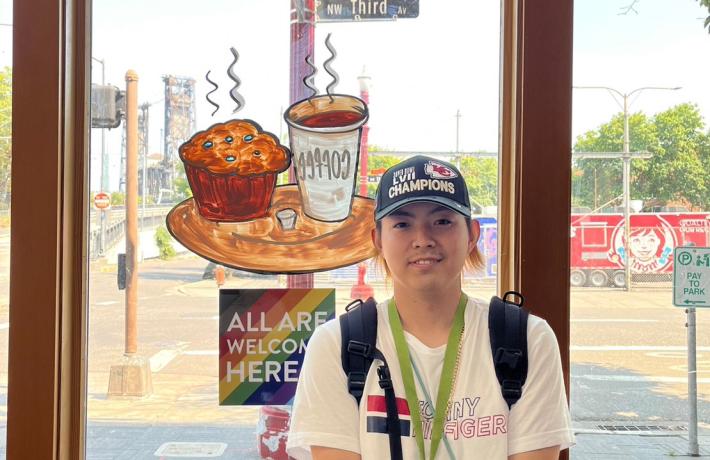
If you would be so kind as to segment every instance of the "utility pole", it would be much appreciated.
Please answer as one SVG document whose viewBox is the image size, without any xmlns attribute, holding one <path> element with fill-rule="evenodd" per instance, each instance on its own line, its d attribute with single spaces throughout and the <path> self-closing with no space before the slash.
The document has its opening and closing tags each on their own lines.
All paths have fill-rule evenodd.
<svg viewBox="0 0 710 460">
<path fill-rule="evenodd" d="M 137 290 L 138 286 L 137 261 L 138 236 L 137 227 L 137 151 L 138 147 L 137 98 L 137 85 L 138 77 L 136 73 L 130 70 L 126 73 L 127 95 L 126 118 L 127 140 L 126 167 L 126 268 L 127 272 L 126 281 L 126 301 L 125 354 L 136 354 L 137 348 L 136 320 L 137 316 Z"/>
<path fill-rule="evenodd" d="M 620 157 L 623 161 L 622 179 L 624 218 L 624 259 L 625 290 L 629 291 L 631 288 L 631 273 L 632 257 L 629 243 L 631 230 L 630 227 L 630 164 L 632 157 L 637 158 L 650 158 L 650 153 L 645 156 L 634 155 L 630 152 L 629 129 L 629 97 L 644 90 L 677 90 L 681 87 L 643 87 L 637 88 L 627 93 L 623 93 L 613 88 L 602 86 L 575 86 L 576 89 L 601 89 L 606 90 L 621 97 L 623 102 L 622 106 L 623 110 L 623 145 L 622 152 L 618 153 L 609 153 Z M 599 155 L 595 158 L 602 158 Z"/>
<path fill-rule="evenodd" d="M 137 353 L 137 324 L 138 262 L 137 258 L 138 240 L 137 222 L 138 212 L 138 186 L 137 182 L 138 170 L 138 113 L 137 94 L 138 76 L 136 72 L 129 69 L 126 73 L 126 216 L 126 279 L 125 302 L 125 346 L 124 357 L 120 364 L 111 366 L 109 381 L 109 396 L 145 396 L 152 393 L 151 371 L 149 361 Z"/>
<path fill-rule="evenodd" d="M 461 168 L 459 152 L 459 126 L 461 115 L 460 111 L 458 108 L 455 116 L 456 120 L 456 151 L 455 149 L 456 157 L 456 165 L 459 170 Z"/>
</svg>

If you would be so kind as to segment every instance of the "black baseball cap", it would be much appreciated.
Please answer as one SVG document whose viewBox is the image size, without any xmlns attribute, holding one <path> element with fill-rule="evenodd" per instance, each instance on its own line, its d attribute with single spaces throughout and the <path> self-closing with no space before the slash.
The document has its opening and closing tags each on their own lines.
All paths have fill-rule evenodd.
<svg viewBox="0 0 710 460">
<path fill-rule="evenodd" d="M 420 155 L 416 155 L 387 169 L 382 176 L 376 192 L 375 215 L 375 220 L 378 221 L 404 205 L 415 202 L 431 202 L 441 204 L 459 213 L 468 218 L 472 217 L 467 185 L 459 170 L 449 162 Z"/>
</svg>

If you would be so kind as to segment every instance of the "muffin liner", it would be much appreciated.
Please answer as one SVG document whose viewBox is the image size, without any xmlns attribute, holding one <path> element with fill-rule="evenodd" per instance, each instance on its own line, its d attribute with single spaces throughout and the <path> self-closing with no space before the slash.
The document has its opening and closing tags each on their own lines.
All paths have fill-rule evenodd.
<svg viewBox="0 0 710 460">
<path fill-rule="evenodd" d="M 276 181 L 276 173 L 267 173 L 255 176 L 243 176 L 211 173 L 206 168 L 199 168 L 184 162 L 186 175 L 200 214 L 208 220 L 223 222 L 239 222 L 264 217 L 269 209 Z"/>
</svg>

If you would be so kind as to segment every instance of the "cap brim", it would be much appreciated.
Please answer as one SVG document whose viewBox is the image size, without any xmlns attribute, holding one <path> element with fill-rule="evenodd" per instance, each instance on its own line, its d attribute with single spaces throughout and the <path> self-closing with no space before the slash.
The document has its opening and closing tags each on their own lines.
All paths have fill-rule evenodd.
<svg viewBox="0 0 710 460">
<path fill-rule="evenodd" d="M 415 196 L 398 201 L 383 209 L 375 213 L 375 220 L 378 221 L 400 208 L 406 205 L 416 202 L 429 202 L 439 204 L 461 214 L 466 218 L 470 218 L 471 214 L 470 210 L 456 201 L 445 197 L 417 197 Z"/>
</svg>

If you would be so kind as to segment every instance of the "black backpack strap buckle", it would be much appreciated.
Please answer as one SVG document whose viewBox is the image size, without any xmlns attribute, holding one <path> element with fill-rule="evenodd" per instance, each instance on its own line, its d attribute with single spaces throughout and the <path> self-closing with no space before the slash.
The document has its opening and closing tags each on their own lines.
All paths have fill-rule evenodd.
<svg viewBox="0 0 710 460">
<path fill-rule="evenodd" d="M 362 396 L 365 384 L 366 379 L 367 375 L 363 372 L 352 371 L 348 375 L 348 388 L 349 392 L 359 400 Z"/>
<path fill-rule="evenodd" d="M 385 390 L 393 388 L 390 371 L 387 365 L 383 365 L 378 367 L 377 371 L 379 379 L 379 384 L 381 388 Z"/>
<path fill-rule="evenodd" d="M 506 401 L 513 400 L 518 401 L 522 395 L 522 385 L 520 381 L 512 380 L 503 380 L 501 384 L 502 395 Z"/>
<path fill-rule="evenodd" d="M 365 303 L 360 299 L 356 299 L 348 304 L 345 308 L 346 312 L 348 312 L 353 309 L 360 306 L 361 305 Z"/>
<path fill-rule="evenodd" d="M 508 291 L 503 295 L 502 300 L 507 303 L 508 303 L 522 307 L 524 303 L 524 298 L 522 294 L 516 291 Z M 519 297 L 520 301 L 519 302 L 515 302 L 515 300 L 509 300 L 508 297 L 510 296 L 514 299 L 516 296 Z"/>
<path fill-rule="evenodd" d="M 496 364 L 501 364 L 505 365 L 510 369 L 516 369 L 522 357 L 522 351 L 517 349 L 510 349 L 501 347 L 496 350 L 494 358 Z"/>
<path fill-rule="evenodd" d="M 349 340 L 347 347 L 348 352 L 368 359 L 372 359 L 372 348 L 370 344 L 363 342 L 355 340 Z"/>
</svg>

